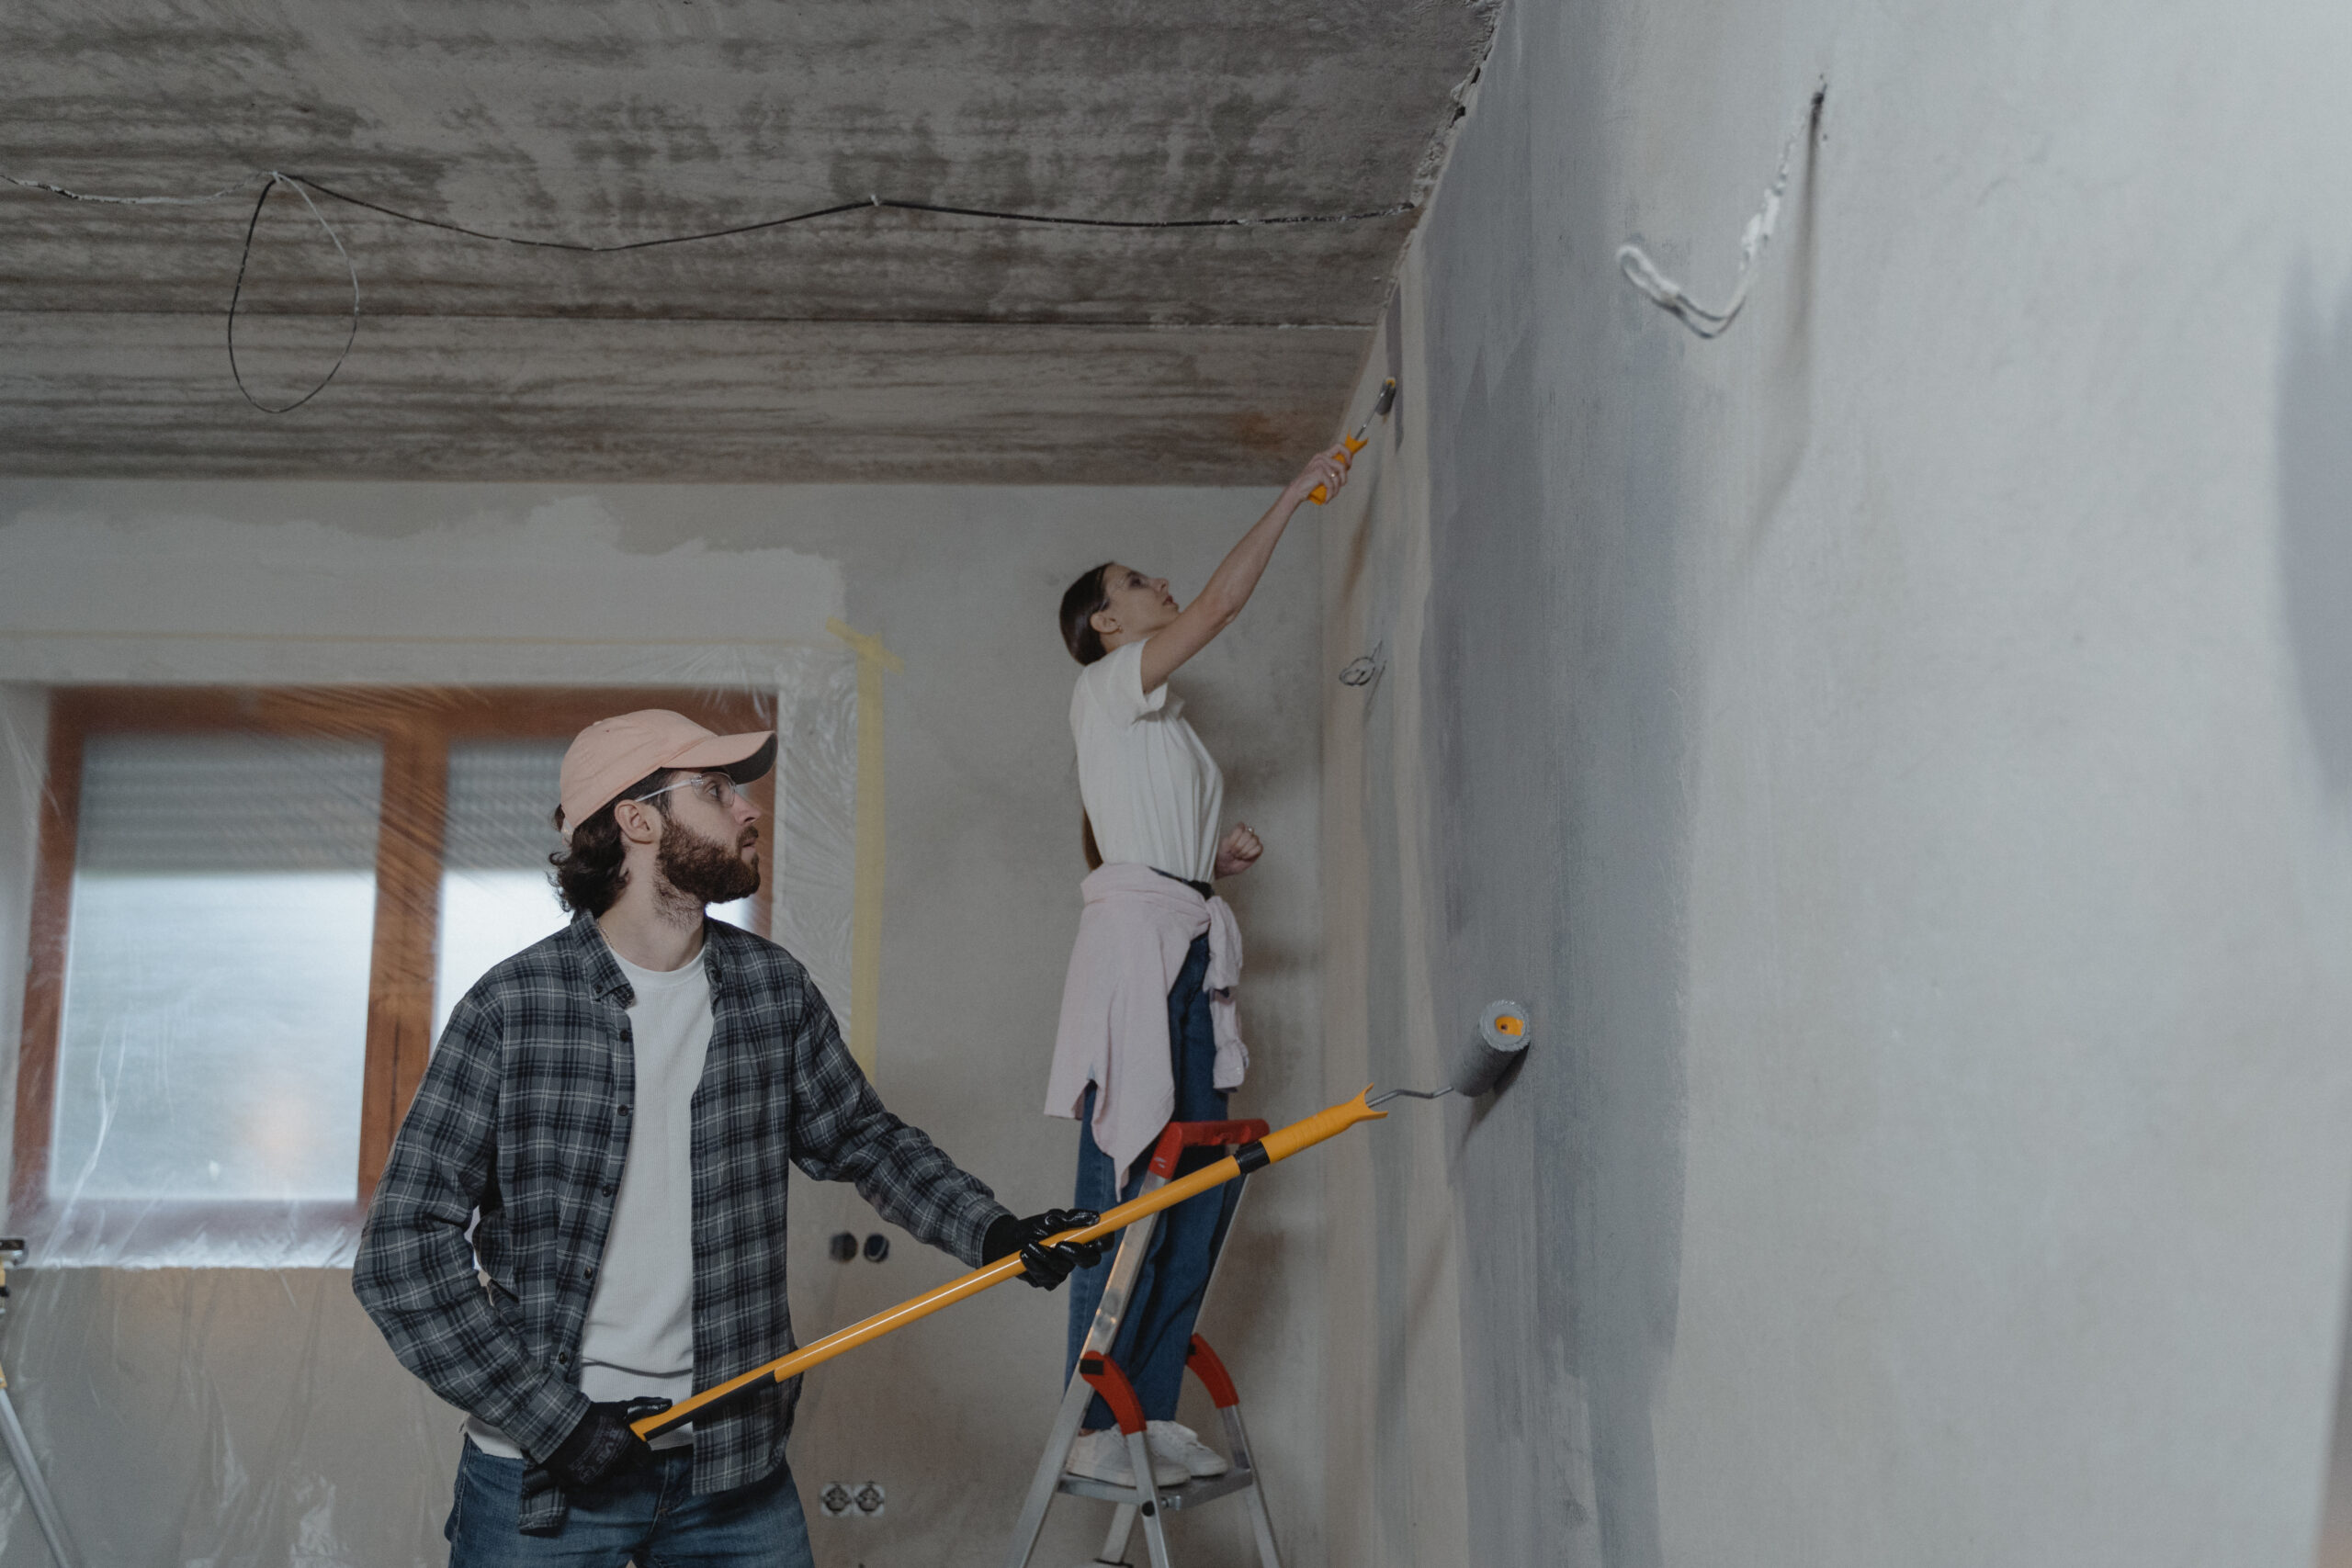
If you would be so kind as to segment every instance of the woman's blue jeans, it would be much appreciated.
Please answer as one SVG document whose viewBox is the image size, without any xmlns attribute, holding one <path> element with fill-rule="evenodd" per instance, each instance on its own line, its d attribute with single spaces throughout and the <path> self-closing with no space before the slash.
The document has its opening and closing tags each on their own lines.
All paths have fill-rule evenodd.
<svg viewBox="0 0 2352 1568">
<path fill-rule="evenodd" d="M 1171 1419 L 1177 1409 L 1192 1334 L 1240 1190 L 1237 1181 L 1197 1196 L 1157 1216 L 1159 1224 L 1110 1355 L 1128 1378 L 1148 1419 Z M 1214 1084 L 1216 1045 L 1207 988 L 1208 942 L 1196 937 L 1168 999 L 1177 1121 L 1227 1120 L 1227 1095 Z M 1101 1151 L 1091 1135 L 1095 1090 L 1090 1087 L 1081 1104 L 1076 1200 L 1079 1206 L 1105 1211 L 1139 1193 L 1148 1160 L 1138 1160 L 1132 1177 L 1122 1188 L 1111 1157 Z M 1113 1263 L 1108 1254 L 1097 1266 L 1071 1275 L 1066 1381 L 1073 1373 Z M 1091 1431 L 1116 1424 L 1104 1402 L 1096 1396 L 1082 1425 Z M 1219 1149 L 1186 1149 L 1179 1175 L 1223 1156 Z"/>
</svg>

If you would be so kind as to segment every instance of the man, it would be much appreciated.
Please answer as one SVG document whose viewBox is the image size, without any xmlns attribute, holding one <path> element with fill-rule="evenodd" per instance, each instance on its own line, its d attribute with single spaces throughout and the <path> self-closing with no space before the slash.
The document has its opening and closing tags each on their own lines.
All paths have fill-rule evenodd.
<svg viewBox="0 0 2352 1568">
<path fill-rule="evenodd" d="M 448 1525 L 452 1568 L 666 1562 L 807 1568 L 812 1558 L 785 1449 L 798 1387 L 776 1387 L 645 1445 L 628 1420 L 786 1354 L 794 1345 L 786 1296 L 786 1162 L 817 1178 L 849 1181 L 891 1221 L 973 1265 L 1020 1250 L 1031 1282 L 1051 1289 L 1098 1251 L 1042 1245 L 1045 1237 L 1093 1216 L 1054 1211 L 1019 1220 L 914 1128 L 888 1113 L 847 1053 L 829 1008 L 791 954 L 704 912 L 758 889 L 756 811 L 738 787 L 766 773 L 777 750 L 773 732 L 719 737 L 677 714 L 653 709 L 598 722 L 575 739 L 562 763 L 557 823 L 568 848 L 553 861 L 571 926 L 493 967 L 454 1009 L 377 1188 L 355 1266 L 354 1290 L 404 1365 L 469 1416 Z"/>
</svg>

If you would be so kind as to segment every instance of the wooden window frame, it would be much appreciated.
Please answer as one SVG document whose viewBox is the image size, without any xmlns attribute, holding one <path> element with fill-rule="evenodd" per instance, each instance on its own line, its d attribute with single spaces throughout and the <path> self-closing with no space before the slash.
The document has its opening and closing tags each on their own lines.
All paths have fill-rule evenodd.
<svg viewBox="0 0 2352 1568">
<path fill-rule="evenodd" d="M 430 1055 L 449 747 L 469 741 L 568 739 L 598 718 L 650 707 L 670 707 L 723 734 L 775 728 L 775 696 L 769 693 L 661 688 L 490 687 L 51 687 L 46 784 L 40 808 L 16 1104 L 12 1194 L 18 1223 L 51 1216 L 48 1190 L 85 747 L 94 736 L 243 733 L 380 742 L 384 762 L 356 1203 L 288 1204 L 276 1200 L 119 1202 L 184 1235 L 191 1226 L 231 1245 L 247 1235 L 284 1235 L 289 1207 L 327 1226 L 352 1225 L 365 1211 Z M 768 934 L 775 846 L 773 771 L 747 791 L 770 824 L 758 847 L 763 897 L 755 904 L 754 931 Z"/>
</svg>

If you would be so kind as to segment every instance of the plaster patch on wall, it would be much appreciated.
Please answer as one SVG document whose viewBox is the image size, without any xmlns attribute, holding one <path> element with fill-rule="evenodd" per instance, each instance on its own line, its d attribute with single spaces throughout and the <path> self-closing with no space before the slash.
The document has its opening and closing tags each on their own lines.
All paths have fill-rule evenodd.
<svg viewBox="0 0 2352 1568">
<path fill-rule="evenodd" d="M 844 576 L 835 562 L 785 547 L 712 550 L 695 536 L 691 514 L 675 522 L 676 543 L 653 554 L 628 548 L 626 521 L 603 496 L 480 487 L 420 487 L 412 530 L 358 533 L 338 525 L 330 510 L 254 522 L 230 486 L 195 505 L 129 506 L 107 487 L 28 487 L 18 506 L 0 505 L 0 678 L 51 682 L 104 681 L 766 683 L 783 649 L 830 647 L 823 623 L 844 607 Z"/>
</svg>

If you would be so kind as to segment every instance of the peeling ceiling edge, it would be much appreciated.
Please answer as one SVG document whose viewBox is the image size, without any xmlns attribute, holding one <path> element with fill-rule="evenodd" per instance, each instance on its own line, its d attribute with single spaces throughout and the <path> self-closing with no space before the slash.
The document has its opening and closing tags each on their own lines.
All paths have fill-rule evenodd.
<svg viewBox="0 0 2352 1568">
<path fill-rule="evenodd" d="M 388 310 L 368 312 L 368 321 L 455 321 L 640 325 L 750 325 L 1047 330 L 1051 331 L 1140 333 L 1365 332 L 1378 325 L 1378 308 L 1366 321 L 1284 321 L 1232 320 L 1190 321 L 1117 318 L 1072 321 L 1043 318 L 709 315 L 670 312 L 660 314 L 586 314 L 558 312 Z M 189 310 L 90 308 L 20 308 L 0 304 L 0 320 L 117 317 L 221 321 L 224 309 Z M 317 315 L 308 311 L 240 309 L 239 319 L 304 320 Z"/>
<path fill-rule="evenodd" d="M 1471 0 L 1468 8 L 1482 15 L 1485 31 L 1477 46 L 1476 60 L 1467 74 L 1452 89 L 1444 122 L 1432 132 L 1419 161 L 1411 186 L 1410 204 L 1417 224 L 1440 180 L 1460 129 L 1475 105 L 1478 86 L 1498 34 L 1501 16 L 1508 0 Z"/>
<path fill-rule="evenodd" d="M 1419 232 L 1419 223 L 1428 211 L 1450 160 L 1460 131 L 1475 107 L 1480 84 L 1498 36 L 1501 17 L 1508 0 L 1469 0 L 1468 8 L 1482 15 L 1484 29 L 1471 70 L 1449 93 L 1449 107 L 1443 123 L 1430 135 L 1417 166 L 1410 189 L 1409 209 L 1411 222 L 1400 239 L 1390 265 L 1380 307 L 1372 322 L 1375 340 L 1366 347 L 1367 357 L 1377 345 L 1377 329 L 1395 296 L 1405 256 Z"/>
</svg>

